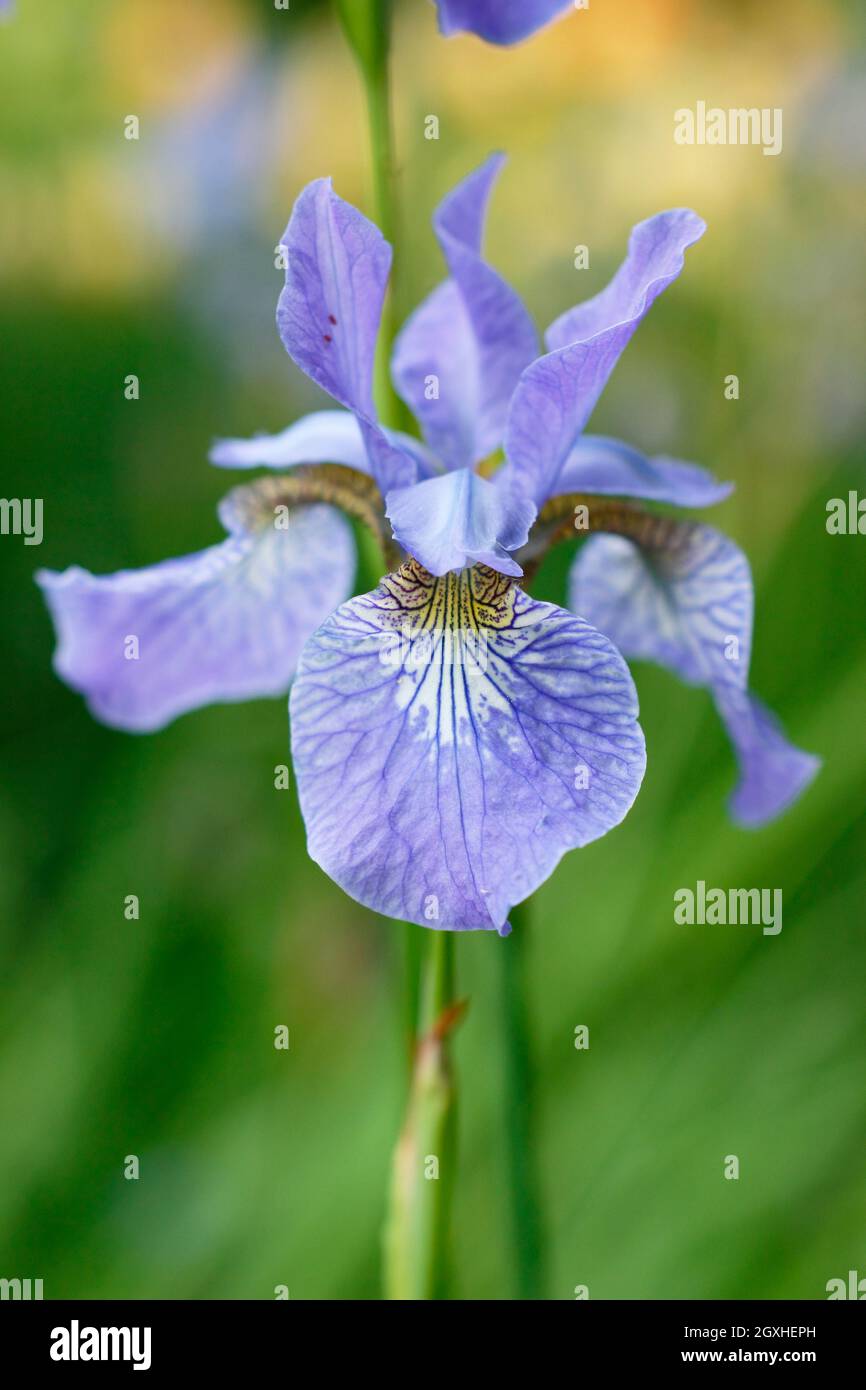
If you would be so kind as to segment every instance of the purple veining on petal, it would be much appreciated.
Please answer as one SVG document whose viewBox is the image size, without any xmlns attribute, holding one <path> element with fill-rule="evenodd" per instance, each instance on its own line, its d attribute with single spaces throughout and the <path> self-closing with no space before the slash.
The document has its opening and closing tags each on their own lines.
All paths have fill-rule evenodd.
<svg viewBox="0 0 866 1390">
<path fill-rule="evenodd" d="M 289 517 L 287 530 L 276 525 L 273 510 L 255 530 L 247 529 L 230 493 L 220 512 L 230 538 L 198 553 L 139 569 L 97 577 L 76 565 L 60 573 L 42 569 L 37 576 L 59 636 L 53 665 L 63 681 L 84 695 L 93 714 L 106 724 L 137 733 L 159 729 L 181 714 L 207 704 L 283 695 L 289 687 L 305 639 L 350 592 L 354 569 L 354 549 L 350 529 L 340 514 L 323 505 L 299 510 Z"/>
<path fill-rule="evenodd" d="M 443 200 L 432 221 L 452 278 L 441 284 L 409 319 L 397 340 L 391 367 L 396 386 L 422 425 L 428 442 L 450 468 L 467 466 L 485 457 L 502 443 L 509 404 L 522 371 L 537 354 L 537 337 L 532 321 L 517 294 L 483 259 L 482 248 L 487 206 L 492 189 L 505 160 L 503 155 L 494 155 L 465 179 Z"/>
<path fill-rule="evenodd" d="M 608 286 L 599 295 L 561 316 L 546 333 L 548 352 L 525 370 L 512 400 L 506 435 L 506 452 L 526 490 L 539 505 L 559 489 L 559 476 L 623 351 L 658 295 L 678 276 L 684 264 L 684 251 L 704 233 L 705 223 L 689 209 L 673 209 L 638 224 L 631 234 L 627 257 Z"/>
<path fill-rule="evenodd" d="M 633 682 L 615 647 L 585 622 L 552 605 L 537 602 L 504 578 L 482 567 L 434 580 L 411 561 L 377 589 L 342 606 L 307 643 L 291 698 L 292 750 L 310 854 L 347 893 L 381 914 L 445 930 L 504 929 L 510 907 L 525 898 L 550 874 L 565 851 L 598 838 L 622 820 L 636 796 L 644 772 L 645 754 Z"/>
<path fill-rule="evenodd" d="M 446 35 L 462 32 L 472 32 L 488 42 L 500 45 L 511 45 L 526 38 L 546 25 L 572 5 L 573 0 L 437 0 L 441 30 Z"/>
<path fill-rule="evenodd" d="M 565 460 L 556 485 L 556 493 L 582 492 L 600 495 L 616 495 L 666 503 L 682 507 L 703 507 L 716 504 L 730 495 L 734 484 L 718 482 L 711 473 L 697 465 L 661 456 L 649 458 L 636 449 L 615 439 L 584 434 Z"/>
<path fill-rule="evenodd" d="M 731 801 L 731 814 L 743 824 L 756 825 L 781 813 L 813 779 L 820 761 L 789 744 L 773 717 L 747 689 L 752 640 L 753 588 L 747 559 L 734 543 L 707 525 L 667 522 L 668 546 L 643 549 L 621 536 L 591 536 L 577 556 L 570 580 L 570 605 L 607 634 L 627 658 L 646 659 L 666 667 L 690 683 L 710 688 L 741 764 L 741 782 Z"/>
<path fill-rule="evenodd" d="M 732 684 L 744 689 L 748 681 L 753 613 L 753 592 L 749 565 L 742 551 L 723 534 L 703 524 L 670 522 L 668 546 L 646 550 L 620 535 L 590 536 L 576 557 L 570 580 L 570 607 L 607 634 L 627 658 L 655 661 L 694 685 Z"/>
</svg>

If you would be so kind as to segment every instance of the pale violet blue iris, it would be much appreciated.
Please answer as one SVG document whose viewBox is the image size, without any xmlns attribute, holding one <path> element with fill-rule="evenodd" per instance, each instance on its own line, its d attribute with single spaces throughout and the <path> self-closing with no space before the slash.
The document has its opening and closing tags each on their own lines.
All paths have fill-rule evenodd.
<svg viewBox="0 0 866 1390">
<path fill-rule="evenodd" d="M 463 32 L 470 32 L 493 44 L 510 45 L 525 39 L 574 6 L 574 0 L 436 0 L 441 31 L 447 35 Z"/>
<path fill-rule="evenodd" d="M 818 762 L 792 746 L 748 687 L 753 598 L 749 566 L 736 545 L 705 525 L 659 517 L 638 536 L 595 534 L 579 550 L 571 575 L 570 609 L 536 601 L 517 582 L 539 510 L 575 493 L 692 507 L 714 505 L 731 491 L 701 468 L 582 432 L 617 360 L 656 298 L 676 278 L 705 224 L 688 209 L 666 211 L 635 226 L 623 264 L 604 291 L 555 320 L 540 351 L 535 328 L 518 295 L 483 258 L 487 202 L 503 160 L 495 155 L 447 196 L 433 222 L 449 275 L 407 321 L 393 349 L 392 380 L 420 425 L 424 441 L 384 428 L 372 400 L 373 365 L 392 252 L 375 226 L 319 179 L 301 192 L 283 239 L 288 269 L 277 312 L 279 332 L 291 358 L 334 402 L 277 434 L 217 443 L 211 461 L 223 468 L 272 470 L 227 496 L 220 513 L 229 538 L 196 555 L 100 578 L 78 568 L 38 576 L 58 629 L 57 670 L 103 720 L 125 730 L 151 730 L 202 704 L 290 692 L 292 754 L 311 855 L 348 894 L 379 913 L 436 928 L 507 930 L 508 911 L 546 879 L 564 853 L 603 835 L 625 817 L 640 788 L 646 762 L 635 687 L 624 658 L 648 659 L 711 691 L 742 768 L 731 811 L 741 823 L 756 825 L 782 811 L 811 780 Z M 388 516 L 399 562 L 374 591 L 353 598 L 352 534 L 326 492 L 294 510 L 287 530 L 275 526 L 273 500 L 290 480 L 324 478 L 329 464 Z"/>
</svg>

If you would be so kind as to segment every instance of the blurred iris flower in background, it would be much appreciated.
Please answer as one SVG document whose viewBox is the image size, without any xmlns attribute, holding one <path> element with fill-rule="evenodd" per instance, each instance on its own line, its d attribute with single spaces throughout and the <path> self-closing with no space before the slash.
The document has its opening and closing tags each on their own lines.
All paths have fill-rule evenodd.
<svg viewBox="0 0 866 1390">
<path fill-rule="evenodd" d="M 572 5 L 573 0 L 437 0 L 441 31 L 448 35 L 461 31 L 472 32 L 491 43 L 509 45 L 524 39 L 544 26 Z"/>
</svg>

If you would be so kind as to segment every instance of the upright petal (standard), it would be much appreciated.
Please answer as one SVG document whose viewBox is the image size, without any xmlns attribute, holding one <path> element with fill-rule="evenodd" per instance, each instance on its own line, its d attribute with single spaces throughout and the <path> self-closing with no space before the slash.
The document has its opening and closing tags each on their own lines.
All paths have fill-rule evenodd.
<svg viewBox="0 0 866 1390">
<path fill-rule="evenodd" d="M 493 155 L 454 189 L 435 212 L 433 224 L 452 278 L 438 287 L 407 322 L 397 340 L 392 365 L 394 383 L 422 425 L 428 442 L 450 468 L 472 465 L 502 445 L 509 404 L 523 369 L 537 356 L 537 333 L 518 295 L 483 258 L 482 247 L 487 204 L 496 179 L 504 163 L 503 155 Z"/>
<path fill-rule="evenodd" d="M 510 407 L 506 437 L 506 453 L 526 491 L 540 505 L 559 488 L 559 475 L 580 436 L 620 356 L 658 295 L 678 276 L 684 264 L 684 251 L 702 235 L 706 225 L 695 213 L 683 208 L 661 213 L 637 225 L 631 234 L 627 256 L 608 286 L 594 298 L 564 314 L 549 328 L 546 338 L 549 351 L 524 371 Z"/>
</svg>

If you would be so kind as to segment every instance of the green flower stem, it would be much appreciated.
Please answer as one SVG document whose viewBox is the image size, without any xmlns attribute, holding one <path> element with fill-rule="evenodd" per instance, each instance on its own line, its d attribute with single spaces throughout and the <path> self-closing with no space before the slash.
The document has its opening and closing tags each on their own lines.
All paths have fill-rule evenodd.
<svg viewBox="0 0 866 1390">
<path fill-rule="evenodd" d="M 394 924 L 402 929 L 402 952 L 404 983 L 403 1026 L 408 1058 L 410 1077 L 414 1064 L 415 1049 L 417 1044 L 421 986 L 421 964 L 424 951 L 424 930 L 412 924 Z"/>
<path fill-rule="evenodd" d="M 372 163 L 372 216 L 388 242 L 395 248 L 399 240 L 399 207 L 390 86 L 390 53 L 392 0 L 336 0 L 337 12 L 360 69 L 365 92 Z M 394 428 L 406 426 L 408 413 L 393 388 L 390 375 L 390 359 L 397 326 L 396 286 L 401 271 L 396 253 L 389 290 L 384 307 L 376 357 L 374 387 L 377 407 L 382 422 Z"/>
<path fill-rule="evenodd" d="M 411 1300 L 439 1298 L 444 1293 L 447 1234 L 454 1166 L 455 1095 L 449 1056 L 449 1037 L 463 1010 L 454 1000 L 454 943 L 452 933 L 407 926 L 404 946 L 406 988 L 405 1021 L 410 1037 L 412 1065 L 407 1112 L 395 1153 L 384 1235 L 385 1293 L 389 1299 Z M 373 218 L 392 247 L 399 246 L 399 208 L 390 89 L 390 56 L 392 0 L 336 0 L 337 13 L 360 68 L 365 89 L 372 161 Z M 400 275 L 400 256 L 396 253 L 377 346 L 374 385 L 377 408 L 384 425 L 410 428 L 407 410 L 394 391 L 390 376 L 390 360 L 398 319 L 395 290 Z"/>
<path fill-rule="evenodd" d="M 454 936 L 449 931 L 428 931 L 422 973 L 419 1031 L 405 1121 L 394 1153 L 383 1241 L 385 1297 L 391 1300 L 428 1300 L 445 1297 L 448 1233 L 455 1160 L 455 1090 L 449 1054 L 451 1035 L 465 1008 L 454 999 Z"/>
<path fill-rule="evenodd" d="M 512 1236 L 514 1245 L 517 1294 L 522 1301 L 543 1298 L 543 1231 L 535 1150 L 533 1144 L 533 1121 L 537 1113 L 533 1068 L 529 1040 L 529 1010 L 527 971 L 528 932 L 530 914 L 527 902 L 511 911 L 512 934 L 496 945 L 502 961 L 502 996 L 506 1070 L 506 1137 Z"/>
<path fill-rule="evenodd" d="M 400 270 L 396 247 L 399 240 L 399 200 L 394 145 L 390 83 L 390 64 L 392 0 L 335 0 L 339 20 L 359 66 L 365 93 L 372 164 L 372 216 L 395 252 L 389 291 L 384 305 L 374 368 L 374 393 L 379 416 L 384 424 L 393 428 L 411 429 L 408 411 L 393 389 L 390 373 L 390 361 L 397 323 L 397 308 L 395 292 Z M 417 1037 L 420 955 L 417 929 L 409 924 L 403 928 L 403 952 L 405 983 L 402 1027 L 406 1035 L 411 1061 Z"/>
</svg>

